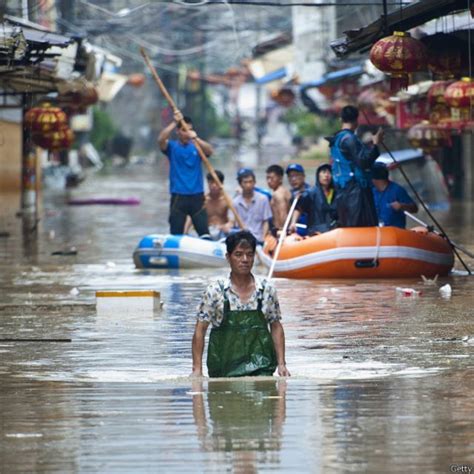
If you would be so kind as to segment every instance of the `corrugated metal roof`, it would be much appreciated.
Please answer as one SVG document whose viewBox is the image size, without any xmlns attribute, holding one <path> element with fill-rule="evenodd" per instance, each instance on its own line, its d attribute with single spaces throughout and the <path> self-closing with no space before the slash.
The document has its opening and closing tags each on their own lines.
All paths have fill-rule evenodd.
<svg viewBox="0 0 474 474">
<path fill-rule="evenodd" d="M 433 19 L 445 16 L 453 12 L 467 10 L 467 4 L 466 0 L 419 0 L 419 1 L 405 7 L 401 10 L 396 10 L 387 15 L 386 22 L 383 16 L 376 21 L 358 30 L 352 30 L 345 32 L 345 37 L 333 41 L 330 45 L 333 50 L 338 57 L 343 57 L 355 52 L 367 50 L 370 47 L 379 39 L 390 34 L 394 31 L 406 31 L 415 27 L 423 24 Z"/>
</svg>

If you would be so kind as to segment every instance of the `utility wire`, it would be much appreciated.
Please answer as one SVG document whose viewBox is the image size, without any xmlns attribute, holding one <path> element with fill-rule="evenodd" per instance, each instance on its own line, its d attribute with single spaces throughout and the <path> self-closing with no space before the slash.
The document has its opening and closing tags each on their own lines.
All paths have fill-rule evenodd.
<svg viewBox="0 0 474 474">
<path fill-rule="evenodd" d="M 380 6 L 376 3 L 360 2 L 341 3 L 327 2 L 319 3 L 297 2 L 288 2 L 279 3 L 253 0 L 227 0 L 229 4 L 235 5 L 256 6 L 284 7 L 301 6 L 317 8 L 336 6 L 345 6 L 349 7 L 360 6 Z M 197 3 L 190 3 L 177 0 L 173 0 L 173 3 L 189 7 L 200 7 L 210 5 L 214 5 L 220 3 L 220 0 L 210 0 Z M 409 5 L 409 2 L 392 2 L 386 4 L 392 6 L 394 5 L 400 6 L 400 4 Z"/>
</svg>

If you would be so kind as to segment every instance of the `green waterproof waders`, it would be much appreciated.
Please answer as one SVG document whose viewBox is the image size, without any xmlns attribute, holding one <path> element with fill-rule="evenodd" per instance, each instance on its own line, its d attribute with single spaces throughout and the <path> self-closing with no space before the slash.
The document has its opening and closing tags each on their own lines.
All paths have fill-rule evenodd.
<svg viewBox="0 0 474 474">
<path fill-rule="evenodd" d="M 277 367 L 276 356 L 272 339 L 265 316 L 262 311 L 262 292 L 259 296 L 257 310 L 251 310 L 231 311 L 229 302 L 223 288 L 224 296 L 224 306 L 223 319 L 220 326 L 212 329 L 210 334 L 207 359 L 208 372 L 210 377 L 236 377 L 243 376 L 272 375 Z"/>
</svg>

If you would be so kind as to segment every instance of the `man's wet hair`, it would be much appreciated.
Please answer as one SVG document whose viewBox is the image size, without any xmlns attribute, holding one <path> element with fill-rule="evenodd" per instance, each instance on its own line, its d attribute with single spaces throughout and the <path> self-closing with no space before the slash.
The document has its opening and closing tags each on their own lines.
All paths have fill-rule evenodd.
<svg viewBox="0 0 474 474">
<path fill-rule="evenodd" d="M 238 183 L 241 184 L 242 180 L 246 178 L 251 177 L 255 180 L 256 180 L 254 172 L 250 169 L 245 168 L 238 171 L 237 177 Z"/>
<path fill-rule="evenodd" d="M 188 116 L 184 116 L 183 118 L 184 122 L 185 122 L 190 125 L 193 126 L 193 124 L 192 119 Z M 182 123 L 181 121 L 177 124 L 177 128 L 180 129 L 182 128 Z"/>
<path fill-rule="evenodd" d="M 266 169 L 266 173 L 274 173 L 278 176 L 284 177 L 284 169 L 279 165 L 271 165 Z"/>
<path fill-rule="evenodd" d="M 214 170 L 221 183 L 224 183 L 224 175 L 221 171 L 216 169 L 217 170 Z M 206 177 L 207 181 L 215 181 L 215 180 L 211 173 L 207 173 Z"/>
<path fill-rule="evenodd" d="M 242 244 L 246 244 L 245 247 L 250 247 L 254 253 L 255 252 L 257 241 L 253 234 L 247 230 L 244 230 L 231 234 L 227 237 L 225 241 L 227 253 L 230 254 L 234 251 L 236 247 Z"/>
<path fill-rule="evenodd" d="M 352 123 L 357 121 L 359 114 L 359 112 L 357 108 L 353 106 L 349 105 L 346 106 L 342 108 L 340 116 L 342 121 L 348 123 Z"/>
</svg>

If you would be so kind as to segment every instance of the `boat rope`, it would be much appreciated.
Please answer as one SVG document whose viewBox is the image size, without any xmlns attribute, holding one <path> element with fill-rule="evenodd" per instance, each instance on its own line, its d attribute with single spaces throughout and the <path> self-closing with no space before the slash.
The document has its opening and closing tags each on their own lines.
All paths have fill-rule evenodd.
<svg viewBox="0 0 474 474">
<path fill-rule="evenodd" d="M 421 205 L 427 214 L 438 228 L 440 232 L 440 235 L 448 241 L 454 253 L 460 262 L 469 274 L 469 275 L 473 275 L 471 271 L 459 254 L 457 250 L 439 222 L 438 221 L 429 210 L 426 204 L 418 193 L 408 177 L 401 164 L 394 156 L 382 139 L 381 144 L 388 154 L 392 160 L 397 166 L 410 188 L 414 195 Z M 362 108 L 362 113 L 363 113 L 368 125 L 373 126 L 364 110 Z"/>
</svg>

